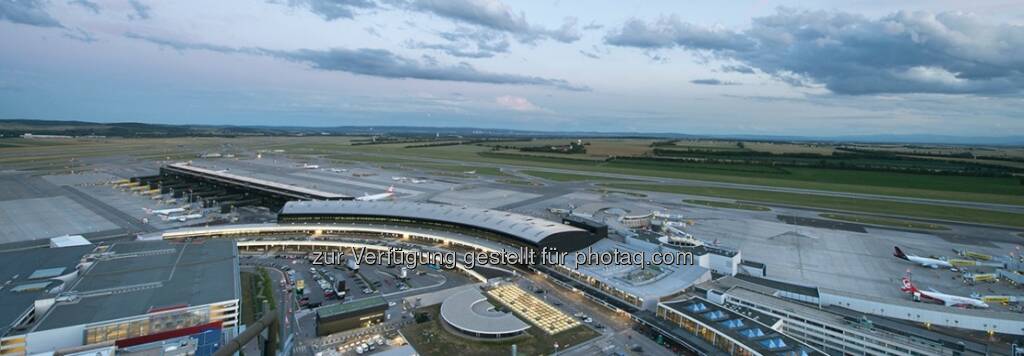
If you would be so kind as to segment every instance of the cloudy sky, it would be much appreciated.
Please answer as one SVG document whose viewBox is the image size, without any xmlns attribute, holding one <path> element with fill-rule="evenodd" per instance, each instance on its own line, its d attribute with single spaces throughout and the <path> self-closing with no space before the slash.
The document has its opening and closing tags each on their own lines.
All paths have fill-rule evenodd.
<svg viewBox="0 0 1024 356">
<path fill-rule="evenodd" d="M 0 0 L 0 118 L 177 123 L 329 126 L 338 125 L 398 125 L 715 134 L 843 135 L 852 134 L 923 134 L 998 136 L 1024 134 L 1024 1 L 957 0 L 767 1 L 587 0 L 508 1 L 494 0 L 230 0 L 202 1 Z"/>
</svg>

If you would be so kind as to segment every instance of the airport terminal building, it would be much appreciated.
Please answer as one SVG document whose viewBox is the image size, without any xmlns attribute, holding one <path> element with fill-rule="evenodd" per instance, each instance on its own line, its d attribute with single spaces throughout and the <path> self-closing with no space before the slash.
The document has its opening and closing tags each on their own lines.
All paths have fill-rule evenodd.
<svg viewBox="0 0 1024 356">
<path fill-rule="evenodd" d="M 426 203 L 404 202 L 322 201 L 291 201 L 286 203 L 278 216 L 279 223 L 359 223 L 398 226 L 408 226 L 458 232 L 491 240 L 514 246 L 522 246 L 535 249 L 547 248 L 570 252 L 585 248 L 598 241 L 601 237 L 579 228 L 525 215 L 496 210 Z"/>
<path fill-rule="evenodd" d="M 0 289 L 0 317 L 4 327 L 0 331 L 0 355 L 24 355 L 76 349 L 86 345 L 111 345 L 122 348 L 145 344 L 160 340 L 214 331 L 220 340 L 237 336 L 238 310 L 240 297 L 237 251 L 233 241 L 222 240 L 185 243 L 166 241 L 143 241 L 121 242 L 98 246 L 90 244 L 29 250 L 5 253 L 0 257 L 5 262 L 0 268 L 0 276 L 12 286 Z"/>
</svg>

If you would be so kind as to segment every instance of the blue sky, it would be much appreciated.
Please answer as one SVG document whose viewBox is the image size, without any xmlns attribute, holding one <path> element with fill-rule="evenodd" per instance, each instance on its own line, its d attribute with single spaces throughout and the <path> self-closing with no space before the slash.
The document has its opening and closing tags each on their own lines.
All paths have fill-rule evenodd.
<svg viewBox="0 0 1024 356">
<path fill-rule="evenodd" d="M 665 132 L 704 134 L 850 135 L 858 134 L 922 134 L 1000 136 L 1024 133 L 1024 1 L 686 1 L 311 0 L 127 1 L 69 0 L 0 0 L 0 118 L 254 125 L 383 125 L 462 126 L 521 129 Z"/>
</svg>

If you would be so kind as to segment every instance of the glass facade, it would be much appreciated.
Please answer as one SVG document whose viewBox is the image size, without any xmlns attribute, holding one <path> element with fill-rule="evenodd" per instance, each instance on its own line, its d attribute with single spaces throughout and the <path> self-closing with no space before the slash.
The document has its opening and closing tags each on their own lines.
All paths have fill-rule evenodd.
<svg viewBox="0 0 1024 356">
<path fill-rule="evenodd" d="M 202 306 L 147 315 L 139 318 L 85 327 L 85 344 L 90 344 L 131 338 L 200 325 L 215 321 L 211 316 L 211 306 Z M 226 313 L 223 309 L 231 306 L 218 306 L 217 320 L 234 321 L 234 312 Z"/>
</svg>

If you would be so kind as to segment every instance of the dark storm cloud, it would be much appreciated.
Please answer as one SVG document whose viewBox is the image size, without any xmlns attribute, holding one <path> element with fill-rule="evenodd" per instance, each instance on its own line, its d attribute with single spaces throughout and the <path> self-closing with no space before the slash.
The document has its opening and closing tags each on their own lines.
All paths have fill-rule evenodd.
<svg viewBox="0 0 1024 356">
<path fill-rule="evenodd" d="M 722 81 L 718 79 L 708 78 L 710 79 L 700 79 L 692 80 L 691 83 L 701 85 L 740 85 L 740 83 L 726 81 Z"/>
<path fill-rule="evenodd" d="M 97 3 L 86 0 L 73 0 L 68 2 L 68 4 L 76 5 L 88 10 L 96 14 L 100 14 L 100 8 Z"/>
<path fill-rule="evenodd" d="M 877 19 L 842 12 L 806 11 L 780 8 L 774 15 L 753 19 L 751 28 L 741 32 L 703 27 L 681 22 L 678 17 L 668 17 L 649 23 L 634 19 L 609 33 L 605 39 L 608 44 L 648 49 L 676 47 L 710 52 L 719 57 L 732 59 L 789 83 L 820 84 L 836 94 L 910 93 L 976 94 L 981 95 L 1014 94 L 1024 90 L 1024 27 L 985 21 L 970 14 L 952 13 L 899 12 Z"/>
<path fill-rule="evenodd" d="M 129 2 L 135 12 L 134 18 L 141 19 L 148 19 L 152 16 L 150 12 L 151 8 L 149 6 L 142 3 L 138 0 L 129 0 Z"/>
<path fill-rule="evenodd" d="M 354 17 L 356 10 L 365 9 L 370 9 L 378 7 L 377 2 L 370 0 L 287 0 L 287 6 L 294 7 L 304 8 L 328 21 L 340 19 L 350 19 Z"/>
<path fill-rule="evenodd" d="M 45 2 L 38 0 L 0 0 L 0 20 L 5 20 L 14 23 L 42 27 L 62 27 L 62 25 L 45 10 Z"/>
<path fill-rule="evenodd" d="M 176 41 L 130 33 L 126 33 L 126 37 L 146 41 L 180 51 L 191 50 L 204 50 L 225 53 L 235 53 L 255 55 L 264 55 L 306 64 L 315 69 L 327 71 L 336 71 L 376 77 L 398 79 L 412 79 L 497 84 L 544 86 L 573 91 L 590 91 L 588 87 L 575 85 L 564 80 L 530 76 L 482 71 L 465 62 L 455 65 L 445 65 L 426 55 L 422 61 L 404 57 L 382 49 L 352 49 L 336 48 L 324 50 L 311 50 L 307 49 L 287 51 L 258 48 L 236 48 L 224 46 Z"/>
<path fill-rule="evenodd" d="M 421 11 L 464 23 L 513 34 L 521 41 L 530 43 L 540 39 L 551 39 L 562 42 L 569 43 L 579 40 L 581 36 L 576 28 L 578 19 L 571 17 L 566 19 L 560 27 L 555 29 L 548 29 L 530 24 L 523 13 L 516 13 L 504 3 L 498 0 L 413 0 L 405 1 L 397 0 L 392 2 L 399 6 L 416 11 Z"/>
</svg>

